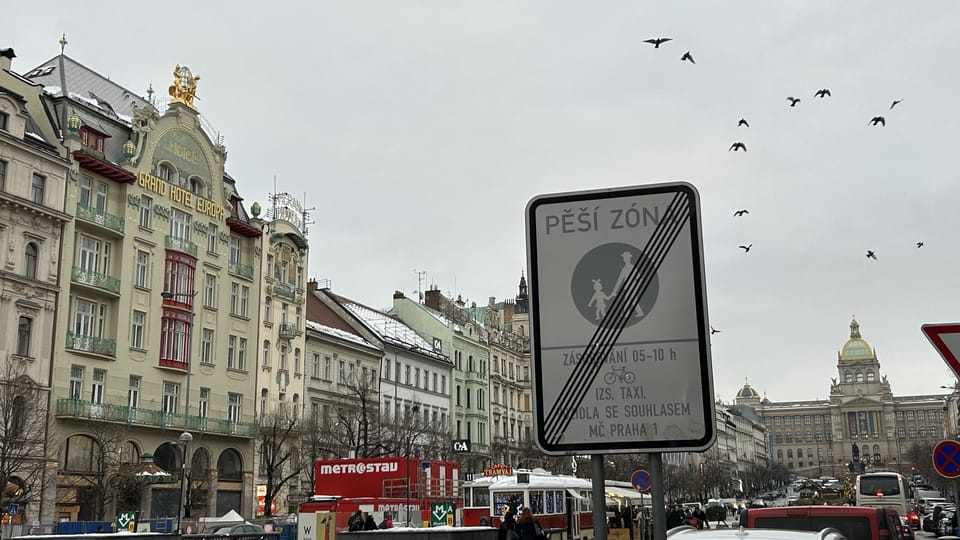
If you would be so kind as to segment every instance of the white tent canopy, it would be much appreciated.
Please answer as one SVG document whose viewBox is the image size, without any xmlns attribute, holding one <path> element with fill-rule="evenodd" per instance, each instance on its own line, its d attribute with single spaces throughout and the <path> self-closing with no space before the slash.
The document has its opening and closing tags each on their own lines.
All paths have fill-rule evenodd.
<svg viewBox="0 0 960 540">
<path fill-rule="evenodd" d="M 199 518 L 199 523 L 202 525 L 218 525 L 225 524 L 244 523 L 246 519 L 234 510 L 231 510 L 222 516 L 216 517 L 203 517 Z"/>
<path fill-rule="evenodd" d="M 641 493 L 634 489 L 629 489 L 616 486 L 606 485 L 604 488 L 605 496 L 609 499 L 615 499 L 621 502 L 625 503 L 642 505 L 651 503 L 651 496 L 648 494 Z"/>
</svg>

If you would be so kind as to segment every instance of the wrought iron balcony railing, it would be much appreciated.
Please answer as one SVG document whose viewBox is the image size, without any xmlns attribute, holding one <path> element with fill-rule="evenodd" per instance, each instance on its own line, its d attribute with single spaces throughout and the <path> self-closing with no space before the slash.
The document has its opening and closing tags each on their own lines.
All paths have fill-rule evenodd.
<svg viewBox="0 0 960 540">
<path fill-rule="evenodd" d="M 177 431 L 184 430 L 184 416 L 158 410 L 109 404 L 99 404 L 77 399 L 61 398 L 56 401 L 56 416 L 60 418 L 69 418 L 109 422 L 124 423 L 152 427 L 167 428 Z M 228 419 L 194 416 L 188 416 L 187 429 L 193 431 L 249 438 L 255 437 L 257 433 L 256 423 L 232 421 Z"/>
<path fill-rule="evenodd" d="M 97 224 L 122 234 L 124 231 L 124 221 L 123 217 L 104 212 L 100 212 L 96 208 L 77 203 L 76 217 L 81 220 Z"/>
<path fill-rule="evenodd" d="M 186 240 L 170 235 L 165 235 L 165 248 L 183 252 L 197 258 L 198 248 L 196 244 Z"/>
<path fill-rule="evenodd" d="M 71 333 L 67 333 L 66 346 L 68 349 L 104 355 L 112 357 L 116 357 L 116 341 L 114 340 L 95 337 Z"/>
<path fill-rule="evenodd" d="M 76 283 L 80 283 L 108 291 L 116 294 L 120 294 L 120 279 L 104 274 L 83 269 L 84 268 L 73 266 L 71 274 L 71 280 Z"/>
</svg>

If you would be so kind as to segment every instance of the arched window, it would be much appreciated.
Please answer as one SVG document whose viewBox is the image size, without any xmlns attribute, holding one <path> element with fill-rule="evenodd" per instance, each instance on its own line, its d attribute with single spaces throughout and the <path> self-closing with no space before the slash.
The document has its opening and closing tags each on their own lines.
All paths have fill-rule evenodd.
<svg viewBox="0 0 960 540">
<path fill-rule="evenodd" d="M 210 477 L 209 476 L 211 460 L 210 455 L 206 448 L 197 448 L 191 458 L 190 468 L 191 470 L 191 475 L 193 479 Z"/>
<path fill-rule="evenodd" d="M 866 375 L 866 381 L 869 382 L 875 382 L 875 375 L 873 371 L 871 370 L 867 370 Z"/>
<path fill-rule="evenodd" d="M 782 449 L 778 449 L 777 452 L 777 456 L 778 460 L 783 460 L 784 456 L 783 450 Z"/>
<path fill-rule="evenodd" d="M 301 352 L 299 348 L 296 348 L 294 352 L 294 374 L 301 374 Z"/>
<path fill-rule="evenodd" d="M 36 279 L 37 275 L 37 268 L 39 251 L 36 244 L 32 242 L 26 243 L 24 254 L 24 275 L 32 279 Z"/>
<path fill-rule="evenodd" d="M 121 463 L 126 464 L 137 464 L 140 462 L 141 454 L 139 449 L 136 443 L 132 441 L 128 441 L 121 447 Z"/>
<path fill-rule="evenodd" d="M 845 371 L 844 374 L 844 382 L 849 383 L 853 382 L 853 376 L 851 372 L 849 371 Z"/>
<path fill-rule="evenodd" d="M 787 457 L 788 459 L 792 459 L 793 457 L 793 450 L 788 448 L 787 451 Z"/>
<path fill-rule="evenodd" d="M 174 170 L 172 166 L 166 163 L 161 163 L 157 165 L 157 176 L 163 180 L 170 182 L 177 177 L 176 171 Z"/>
<path fill-rule="evenodd" d="M 238 482 L 242 481 L 242 461 L 238 452 L 233 449 L 228 449 L 221 453 L 217 463 L 218 475 L 219 481 Z"/>
<path fill-rule="evenodd" d="M 863 373 L 859 370 L 857 370 L 856 373 L 856 382 L 860 383 L 864 382 L 864 377 Z"/>
<path fill-rule="evenodd" d="M 269 340 L 264 340 L 263 345 L 262 364 L 265 368 L 270 366 L 270 344 Z"/>
<path fill-rule="evenodd" d="M 161 468 L 167 471 L 179 471 L 181 467 L 181 450 L 178 443 L 166 442 L 157 447 L 154 453 L 154 463 Z"/>
<path fill-rule="evenodd" d="M 63 469 L 70 472 L 100 473 L 100 466 L 99 454 L 97 451 L 98 445 L 95 440 L 90 437 L 83 435 L 75 435 L 67 438 Z"/>
<path fill-rule="evenodd" d="M 26 316 L 20 316 L 18 322 L 17 345 L 17 355 L 26 357 L 30 357 L 30 347 L 32 335 L 32 319 Z"/>
<path fill-rule="evenodd" d="M 206 194 L 205 183 L 199 177 L 193 176 L 188 180 L 188 185 L 190 192 L 199 196 L 206 198 Z"/>
</svg>

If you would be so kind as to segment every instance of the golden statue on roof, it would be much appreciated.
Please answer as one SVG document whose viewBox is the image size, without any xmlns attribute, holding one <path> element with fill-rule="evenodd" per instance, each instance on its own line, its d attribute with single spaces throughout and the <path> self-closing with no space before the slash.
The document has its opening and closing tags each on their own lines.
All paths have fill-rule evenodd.
<svg viewBox="0 0 960 540">
<path fill-rule="evenodd" d="M 197 83 L 200 79 L 199 75 L 193 75 L 188 67 L 177 64 L 173 72 L 174 78 L 173 84 L 169 88 L 169 93 L 173 102 L 180 102 L 194 109 L 193 101 L 196 97 L 196 89 Z"/>
</svg>

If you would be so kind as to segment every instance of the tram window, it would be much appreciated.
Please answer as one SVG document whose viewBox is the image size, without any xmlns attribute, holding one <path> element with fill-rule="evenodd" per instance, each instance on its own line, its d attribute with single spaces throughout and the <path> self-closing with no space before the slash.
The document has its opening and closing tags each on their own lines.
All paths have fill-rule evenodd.
<svg viewBox="0 0 960 540">
<path fill-rule="evenodd" d="M 545 512 L 548 514 L 554 514 L 554 491 L 546 491 Z"/>
<path fill-rule="evenodd" d="M 529 492 L 530 502 L 529 506 L 532 512 L 536 515 L 544 513 L 544 498 L 543 491 L 537 490 L 532 490 Z"/>
<path fill-rule="evenodd" d="M 564 507 L 565 491 L 555 491 L 555 503 L 556 513 L 561 514 L 565 513 Z"/>
<path fill-rule="evenodd" d="M 592 512 L 592 491 L 581 490 L 580 493 L 581 498 L 580 501 L 580 512 Z"/>
<path fill-rule="evenodd" d="M 489 507 L 490 503 L 489 492 L 489 487 L 474 487 L 472 490 L 472 507 Z"/>
<path fill-rule="evenodd" d="M 515 512 L 519 513 L 523 506 L 524 496 L 523 491 L 510 491 L 508 492 L 496 492 L 493 494 L 496 511 L 501 515 L 505 514 L 507 510 L 512 508 Z"/>
</svg>

